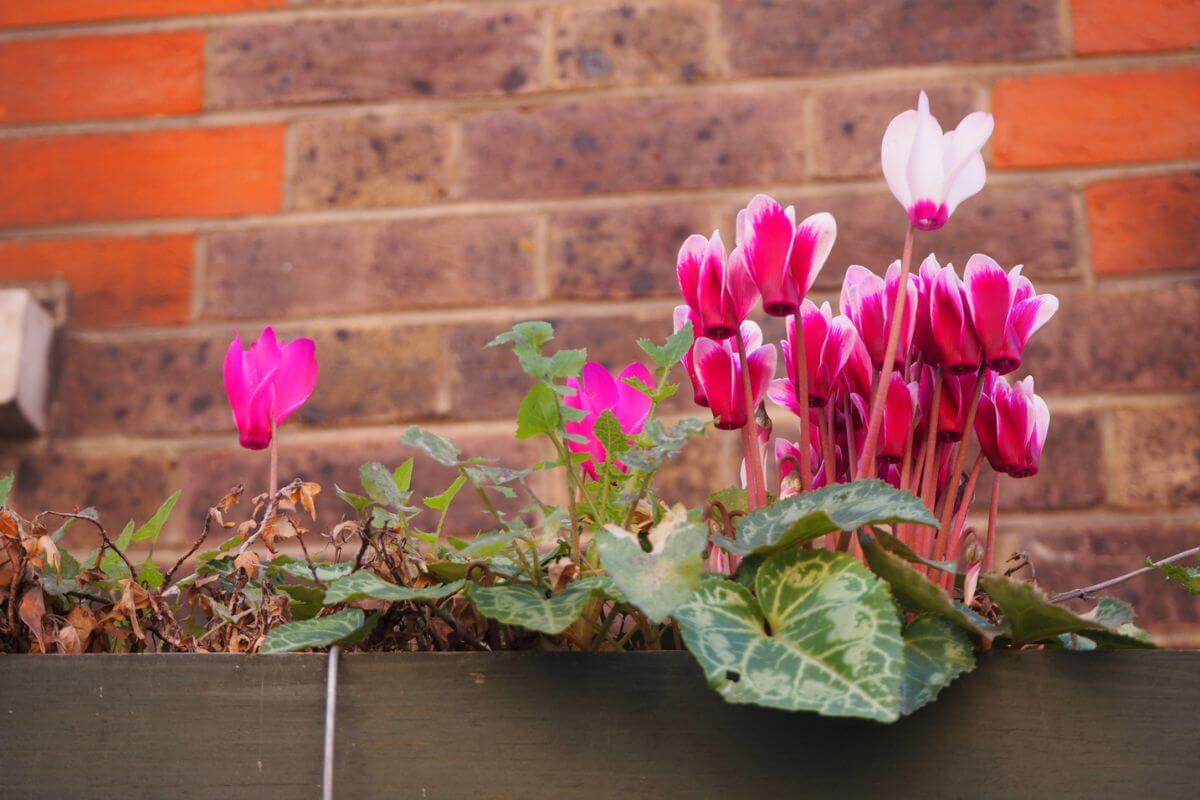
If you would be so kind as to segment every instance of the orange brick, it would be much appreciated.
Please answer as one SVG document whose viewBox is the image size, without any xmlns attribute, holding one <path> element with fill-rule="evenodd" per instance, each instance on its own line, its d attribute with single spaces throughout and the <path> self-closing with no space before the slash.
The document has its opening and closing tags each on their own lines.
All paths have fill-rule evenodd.
<svg viewBox="0 0 1200 800">
<path fill-rule="evenodd" d="M 993 141 L 993 165 L 999 167 L 1029 167 L 1136 162 L 1200 157 L 1200 68 L 1191 67 L 1168 70 L 1119 73 L 1043 76 L 1003 79 L 996 83 L 993 97 L 996 131 Z"/>
<path fill-rule="evenodd" d="M 6 77 L 0 84 L 0 122 L 20 122 L 185 113 L 198 111 L 203 107 L 204 79 L 204 35 L 200 30 L 140 35 L 18 40 L 0 44 L 0 74 Z"/>
<path fill-rule="evenodd" d="M 281 204 L 284 157 L 284 131 L 282 125 L 266 125 L 0 140 L 0 226 L 183 216 L 223 216 L 277 212 Z"/>
<path fill-rule="evenodd" d="M 1097 274 L 1106 275 L 1159 270 L 1200 268 L 1200 172 L 1187 174 L 1106 181 L 1089 186 L 1085 194 L 1088 211 L 1094 269 Z"/>
<path fill-rule="evenodd" d="M 0 281 L 38 280 L 62 274 L 72 287 L 71 323 L 85 327 L 97 327 L 136 324 L 168 324 L 185 322 L 189 319 L 195 236 L 186 234 L 145 237 L 91 238 L 56 240 L 0 241 Z"/>
<path fill-rule="evenodd" d="M 53 24 L 102 20 L 146 18 L 213 13 L 223 13 L 284 7 L 288 0 L 4 0 L 0 5 L 0 27 Z"/>
<path fill-rule="evenodd" d="M 1072 0 L 1075 51 L 1081 54 L 1148 52 L 1189 48 L 1200 44 L 1200 3 L 1190 0 Z"/>
</svg>

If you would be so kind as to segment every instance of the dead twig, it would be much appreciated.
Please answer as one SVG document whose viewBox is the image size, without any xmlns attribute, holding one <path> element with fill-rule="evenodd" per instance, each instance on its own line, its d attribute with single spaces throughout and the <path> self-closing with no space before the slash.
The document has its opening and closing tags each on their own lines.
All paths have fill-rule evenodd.
<svg viewBox="0 0 1200 800">
<path fill-rule="evenodd" d="M 1172 563 L 1190 556 L 1200 554 L 1200 545 L 1178 553 L 1122 575 L 1088 586 L 1068 591 L 1051 597 L 1050 602 L 1057 603 L 1079 598 L 1085 598 L 1098 591 L 1120 584 L 1144 574 L 1153 571 L 1160 566 Z"/>
</svg>

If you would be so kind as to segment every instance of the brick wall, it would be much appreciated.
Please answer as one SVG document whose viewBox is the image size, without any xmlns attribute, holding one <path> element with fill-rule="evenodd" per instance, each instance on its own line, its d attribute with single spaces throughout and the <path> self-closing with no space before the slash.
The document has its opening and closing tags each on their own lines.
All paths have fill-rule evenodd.
<svg viewBox="0 0 1200 800">
<path fill-rule="evenodd" d="M 1044 474 L 1009 486 L 1003 547 L 1028 550 L 1048 587 L 1062 590 L 1200 540 L 1200 4 L 1192 0 L 958 0 L 524 0 L 292 0 L 44 0 L 0 3 L 0 281 L 26 282 L 64 275 L 74 293 L 50 435 L 34 441 L 0 444 L 0 468 L 18 468 L 18 504 L 27 509 L 96 503 L 115 527 L 182 486 L 189 514 L 177 516 L 162 548 L 178 551 L 206 506 L 239 478 L 261 490 L 263 455 L 237 450 L 220 382 L 220 363 L 233 325 L 254 335 L 266 321 L 317 340 L 324 372 L 317 395 L 284 436 L 283 471 L 349 484 L 362 459 L 399 460 L 398 433 L 412 421 L 446 430 L 473 451 L 518 460 L 537 457 L 536 445 L 512 443 L 509 421 L 525 384 L 504 354 L 479 349 L 494 332 L 521 318 L 552 318 L 566 341 L 611 362 L 633 358 L 633 336 L 664 334 L 674 300 L 673 254 L 686 233 L 730 226 L 733 212 L 757 189 L 838 217 L 841 233 L 820 291 L 830 292 L 849 262 L 881 268 L 898 254 L 904 218 L 882 184 L 877 152 L 884 123 L 926 88 L 943 123 L 977 107 L 996 114 L 988 188 L 918 245 L 960 265 L 975 250 L 1027 267 L 1028 276 L 1063 299 L 1063 311 L 1036 339 L 1030 361 L 1055 413 Z M 1146 580 L 1126 589 L 1152 628 L 1169 641 L 1200 643 L 1200 607 Z M 734 437 L 716 437 L 696 449 L 668 478 L 686 498 L 698 498 L 703 483 L 732 481 Z"/>
</svg>

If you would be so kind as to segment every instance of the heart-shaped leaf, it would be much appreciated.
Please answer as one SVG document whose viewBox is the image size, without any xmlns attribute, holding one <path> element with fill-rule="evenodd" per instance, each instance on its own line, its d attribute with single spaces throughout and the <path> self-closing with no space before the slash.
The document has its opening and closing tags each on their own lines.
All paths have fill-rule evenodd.
<svg viewBox="0 0 1200 800">
<path fill-rule="evenodd" d="M 289 608 L 294 620 L 306 620 L 316 616 L 324 607 L 325 591 L 319 588 L 298 584 L 278 584 L 275 589 L 289 596 Z"/>
<path fill-rule="evenodd" d="M 331 583 L 325 593 L 324 604 L 329 605 L 350 601 L 372 599 L 400 602 L 405 601 L 435 601 L 447 598 L 459 591 L 465 583 L 461 580 L 421 588 L 403 587 L 384 580 L 375 574 L 365 570 L 359 570 Z"/>
<path fill-rule="evenodd" d="M 885 721 L 896 720 L 900 713 L 900 690 L 904 661 L 900 624 L 886 585 L 850 555 L 820 550 L 779 553 L 763 563 L 755 578 L 756 597 L 746 588 L 722 577 L 706 576 L 692 598 L 675 612 L 686 644 L 701 665 L 710 684 L 729 702 L 754 704 L 791 710 L 812 710 L 829 716 L 853 716 Z"/>
<path fill-rule="evenodd" d="M 869 479 L 831 486 L 794 496 L 757 510 L 740 520 L 736 541 L 718 535 L 713 539 L 726 551 L 742 556 L 772 551 L 803 543 L 837 531 L 852 531 L 869 524 L 911 523 L 936 526 L 938 522 L 917 496 L 910 492 L 897 490 L 881 480 Z"/>
<path fill-rule="evenodd" d="M 328 646 L 361 634 L 367 623 L 367 617 L 361 609 L 350 608 L 325 617 L 288 623 L 272 629 L 267 635 L 263 643 L 261 652 L 265 654 L 289 652 L 304 649 Z"/>
<path fill-rule="evenodd" d="M 1053 639 L 1064 633 L 1108 632 L 1107 627 L 1099 621 L 1086 619 L 1061 606 L 1050 603 L 1043 592 L 1034 584 L 994 574 L 981 576 L 980 584 L 990 599 L 998 605 L 1004 614 L 1013 638 L 1020 643 L 1034 643 Z"/>
<path fill-rule="evenodd" d="M 468 589 L 468 596 L 482 615 L 505 624 L 517 625 L 530 630 L 552 635 L 560 633 L 578 620 L 585 604 L 595 595 L 615 596 L 610 579 L 592 577 L 573 582 L 562 592 L 547 598 L 541 590 L 529 584 L 506 584 L 489 587 L 473 584 Z"/>
<path fill-rule="evenodd" d="M 451 440 L 445 437 L 415 426 L 410 426 L 401 438 L 401 442 L 420 449 L 440 464 L 447 466 L 456 466 L 459 462 L 460 450 Z"/>
<path fill-rule="evenodd" d="M 602 563 L 609 576 L 632 603 L 654 620 L 660 621 L 669 616 L 692 595 L 700 582 L 708 530 L 704 523 L 688 521 L 686 509 L 681 505 L 669 511 L 648 536 L 653 549 L 648 553 L 644 551 L 637 536 L 615 525 L 610 525 L 597 536 Z"/>
<path fill-rule="evenodd" d="M 961 629 L 942 618 L 921 613 L 908 625 L 903 634 L 905 645 L 905 669 L 902 687 L 902 713 L 906 715 L 935 699 L 940 691 L 958 677 L 974 668 L 975 661 L 971 642 Z"/>
</svg>

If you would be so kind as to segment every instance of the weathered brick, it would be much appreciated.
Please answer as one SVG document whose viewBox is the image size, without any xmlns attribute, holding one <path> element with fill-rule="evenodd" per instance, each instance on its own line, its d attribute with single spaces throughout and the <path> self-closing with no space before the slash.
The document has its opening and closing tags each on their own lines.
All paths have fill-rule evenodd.
<svg viewBox="0 0 1200 800">
<path fill-rule="evenodd" d="M 0 73 L 8 77 L 0 86 L 0 122 L 25 122 L 199 112 L 203 104 L 204 34 L 197 30 L 120 36 L 73 37 L 9 41 L 0 44 Z"/>
<path fill-rule="evenodd" d="M 950 262 L 961 269 L 972 253 L 985 252 L 1007 266 L 1024 263 L 1024 273 L 1034 281 L 1079 277 L 1075 236 L 1076 218 L 1070 190 L 1060 185 L 1037 183 L 1019 186 L 991 187 L 959 206 L 950 223 L 938 231 L 918 234 L 914 248 L 914 267 L 932 251 L 943 265 Z M 834 214 L 838 225 L 837 241 L 815 287 L 820 291 L 840 288 L 847 265 L 862 264 L 881 274 L 890 263 L 901 256 L 906 217 L 902 208 L 887 191 L 870 193 L 840 194 L 796 198 L 780 195 L 778 201 L 795 204 L 798 219 L 823 210 Z M 722 216 L 722 233 L 726 242 L 733 242 L 733 225 L 737 208 L 728 208 Z"/>
<path fill-rule="evenodd" d="M 994 87 L 993 108 L 997 123 L 992 142 L 992 163 L 998 167 L 1040 167 L 1066 165 L 1135 162 L 1200 157 L 1200 67 L 1186 67 L 1166 70 L 1017 77 L 999 80 Z"/>
<path fill-rule="evenodd" d="M 645 98 L 560 105 L 529 110 L 499 110 L 481 114 L 468 121 L 465 132 L 465 177 L 468 194 L 481 198 L 500 198 L 591 194 L 642 190 L 700 188 L 800 180 L 804 175 L 804 151 L 796 126 L 802 117 L 803 93 L 792 90 Z"/>
<path fill-rule="evenodd" d="M 1142 566 L 1147 557 L 1160 559 L 1194 546 L 1200 538 L 1200 527 L 1193 522 L 1162 521 L 1140 517 L 1127 520 L 1054 520 L 1052 528 L 1009 532 L 1001 517 L 996 557 L 1003 559 L 1013 552 L 1025 552 L 1035 564 L 1037 582 L 1051 593 L 1067 591 L 1121 575 Z M 1156 637 L 1168 637 L 1173 644 L 1200 643 L 1200 605 L 1185 592 L 1167 582 L 1159 575 L 1151 573 L 1103 591 L 1102 595 L 1120 598 L 1132 604 L 1136 613 L 1135 623 L 1145 627 Z M 1094 606 L 1094 601 L 1079 601 L 1069 604 L 1081 611 Z M 1018 574 L 1028 577 L 1027 569 Z"/>
<path fill-rule="evenodd" d="M 37 0 L 37 2 L 9 2 L 0 4 L 0 27 L 58 24 L 92 21 L 162 17 L 166 16 L 236 12 L 284 7 L 288 0 L 106 0 L 102 3 L 73 0 Z"/>
<path fill-rule="evenodd" d="M 312 554 L 328 545 L 315 534 L 324 532 L 343 519 L 354 517 L 351 509 L 335 496 L 335 486 L 362 494 L 358 467 L 368 461 L 380 461 L 393 468 L 409 457 L 415 458 L 413 478 L 414 505 L 420 506 L 422 498 L 442 493 L 457 476 L 456 470 L 439 465 L 416 449 L 400 444 L 400 431 L 387 436 L 352 434 L 333 440 L 317 440 L 310 436 L 299 442 L 280 439 L 280 482 L 297 477 L 320 484 L 323 490 L 317 498 L 317 520 L 315 526 L 301 512 L 300 517 L 314 533 L 305 540 Z M 192 529 L 198 529 L 208 508 L 236 483 L 244 482 L 247 498 L 266 490 L 265 455 L 230 447 L 208 449 L 189 454 L 183 469 L 183 484 L 187 500 L 186 515 Z M 501 465 L 523 469 L 551 455 L 538 441 L 517 442 L 511 434 L 455 433 L 450 437 L 462 448 L 464 455 L 496 458 Z M 492 518 L 474 490 L 466 486 L 452 504 L 445 530 L 451 535 L 468 535 L 495 527 Z M 499 509 L 511 514 L 530 501 L 522 492 L 516 500 L 489 495 Z M 437 513 L 426 510 L 416 523 L 432 530 L 437 524 Z M 243 506 L 234 512 L 239 520 L 249 509 Z M 530 484 L 540 488 L 541 476 L 533 476 Z"/>
<path fill-rule="evenodd" d="M 712 209 L 706 206 L 673 204 L 559 212 L 550 217 L 549 240 L 549 260 L 552 272 L 553 295 L 563 298 L 597 300 L 658 296 L 673 296 L 678 293 L 675 265 L 678 251 L 686 237 L 694 232 L 709 235 L 713 219 Z"/>
<path fill-rule="evenodd" d="M 37 280 L 63 275 L 68 280 L 73 294 L 70 322 L 81 327 L 100 327 L 139 324 L 168 324 L 185 322 L 189 319 L 195 237 L 191 235 L 169 235 L 165 236 L 48 240 L 0 240 L 0 282 Z"/>
<path fill-rule="evenodd" d="M 1085 194 L 1091 238 L 1091 249 L 1094 273 L 1104 275 L 1176 269 L 1192 269 L 1200 267 L 1200 173 L 1105 181 L 1089 186 Z"/>
<path fill-rule="evenodd" d="M 296 124 L 293 131 L 296 157 L 289 204 L 293 209 L 358 208 L 405 205 L 436 202 L 447 197 L 451 190 L 452 174 L 450 169 L 451 127 L 443 118 L 408 113 L 401 115 L 307 119 Z"/>
<path fill-rule="evenodd" d="M 566 8 L 559 13 L 555 26 L 555 86 L 647 85 L 692 82 L 710 77 L 713 71 L 708 54 L 709 26 L 713 17 L 707 8 L 696 2 L 672 2 L 646 2 L 616 6 Z"/>
<path fill-rule="evenodd" d="M 1200 6 L 1190 0 L 1142 0 L 1134 4 L 1123 0 L 1072 0 L 1071 8 L 1074 31 L 1074 45 L 1076 53 L 1085 54 L 1147 52 L 1174 50 L 1193 47 L 1200 43 Z"/>
<path fill-rule="evenodd" d="M 456 419 L 475 419 L 514 418 L 520 401 L 530 387 L 532 381 L 521 369 L 509 347 L 485 348 L 491 339 L 511 326 L 509 320 L 492 323 L 473 323 L 456 326 L 448 335 L 449 369 L 451 377 L 451 416 Z M 557 336 L 547 347 L 547 352 L 562 348 L 588 348 L 589 360 L 599 361 L 610 369 L 622 368 L 633 360 L 644 360 L 644 355 L 635 343 L 638 338 L 649 337 L 661 342 L 671 331 L 670 308 L 640 310 L 634 313 L 605 316 L 552 317 L 548 319 L 556 328 Z"/>
<path fill-rule="evenodd" d="M 1089 508 L 1101 505 L 1105 497 L 1105 481 L 1101 466 L 1104 462 L 1100 422 L 1096 414 L 1091 412 L 1060 413 L 1052 409 L 1051 422 L 1040 470 L 1036 476 L 1019 479 L 1003 476 L 1000 490 L 1001 506 L 1005 511 L 1022 511 Z M 980 481 L 977 493 L 977 503 L 980 509 L 986 508 L 991 488 L 990 477 Z"/>
<path fill-rule="evenodd" d="M 1117 502 L 1127 506 L 1156 508 L 1200 503 L 1200 404 L 1192 402 L 1183 405 L 1149 409 L 1121 409 L 1113 413 L 1113 441 L 1116 470 L 1114 493 Z"/>
<path fill-rule="evenodd" d="M 272 313 L 293 315 L 518 302 L 534 299 L 535 221 L 532 217 L 447 217 L 431 220 L 341 223 L 266 228 L 212 233 L 207 238 L 207 263 L 204 272 L 203 317 L 230 318 L 261 316 L 263 299 L 269 296 Z"/>
<path fill-rule="evenodd" d="M 856 0 L 832 4 L 821 0 L 723 0 L 720 7 L 727 54 L 735 73 L 745 75 L 785 75 L 830 70 L 944 62 L 970 62 L 1043 58 L 1061 54 L 1065 48 L 1058 20 L 1058 4 L 1053 0 L 997 3 L 992 0 L 965 0 L 951 3 L 944 0 Z"/>
<path fill-rule="evenodd" d="M 283 178 L 283 127 L 278 125 L 185 129 L 0 140 L 0 226 L 181 216 L 218 216 L 276 212 L 280 209 Z"/>
<path fill-rule="evenodd" d="M 214 30 L 210 34 L 209 100 L 212 107 L 223 108 L 357 100 L 514 94 L 538 88 L 541 41 L 539 13 L 528 9 L 507 8 L 470 11 L 442 11 L 391 17 L 293 21 Z"/>
<path fill-rule="evenodd" d="M 965 84 L 941 85 L 921 85 L 914 83 L 909 85 L 825 90 L 815 97 L 816 138 L 813 150 L 814 172 L 822 178 L 881 177 L 880 143 L 889 121 L 903 110 L 915 107 L 919 91 L 923 89 L 929 94 L 931 108 L 945 129 L 952 129 L 964 115 L 980 108 L 975 87 Z"/>
<path fill-rule="evenodd" d="M 167 337 L 131 338 L 110 341 L 70 340 L 52 424 L 68 436 L 85 434 L 170 435 L 203 432 L 232 432 L 233 424 L 221 378 L 223 360 L 232 336 L 228 333 L 183 333 Z M 334 328 L 307 324 L 279 327 L 281 338 L 314 337 L 322 375 L 312 399 L 292 418 L 303 424 L 381 424 L 417 420 L 439 412 L 442 363 L 442 337 L 438 330 L 429 326 L 350 325 Z M 242 330 L 246 342 L 259 333 L 257 329 Z"/>
<path fill-rule="evenodd" d="M 1195 342 L 1200 335 L 1200 284 L 1183 282 L 1164 286 L 1108 286 L 1100 289 L 1058 290 L 1060 310 L 1030 342 L 1022 369 L 1033 374 L 1040 392 L 1077 394 L 1112 391 L 1185 391 L 1200 388 L 1200 360 L 1196 356 Z"/>
<path fill-rule="evenodd" d="M 130 452 L 73 452 L 62 449 L 28 454 L 18 468 L 13 498 L 15 508 L 24 515 L 31 516 L 45 510 L 74 511 L 90 506 L 95 508 L 109 535 L 115 539 L 128 520 L 145 521 L 164 500 L 178 487 L 173 485 L 173 471 L 179 460 L 172 454 L 154 450 Z M 76 523 L 63 542 L 79 558 L 100 544 L 97 532 L 85 523 Z M 164 544 L 171 542 L 172 535 L 168 530 L 162 537 Z"/>
</svg>

